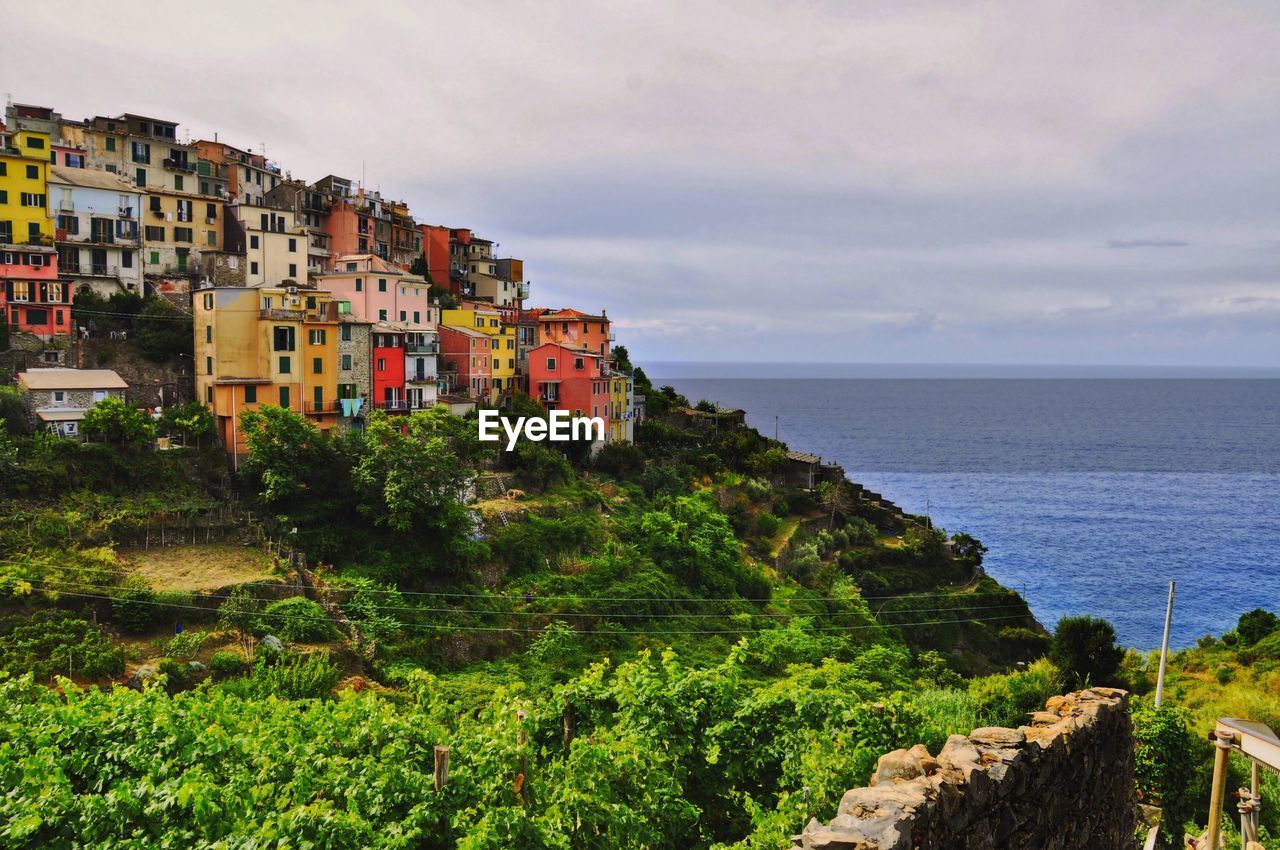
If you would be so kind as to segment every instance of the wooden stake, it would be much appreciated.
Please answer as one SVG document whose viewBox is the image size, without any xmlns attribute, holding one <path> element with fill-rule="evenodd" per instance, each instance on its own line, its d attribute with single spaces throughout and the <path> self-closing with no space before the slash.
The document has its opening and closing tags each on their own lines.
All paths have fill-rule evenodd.
<svg viewBox="0 0 1280 850">
<path fill-rule="evenodd" d="M 434 747 L 434 786 L 436 791 L 439 792 L 447 782 L 448 774 L 450 747 L 438 745 Z"/>
</svg>

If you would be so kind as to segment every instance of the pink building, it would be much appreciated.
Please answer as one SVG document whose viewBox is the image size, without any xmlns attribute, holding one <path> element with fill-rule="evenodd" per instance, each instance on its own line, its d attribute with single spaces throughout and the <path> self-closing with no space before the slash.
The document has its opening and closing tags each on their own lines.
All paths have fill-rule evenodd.
<svg viewBox="0 0 1280 850">
<path fill-rule="evenodd" d="M 350 302 L 352 315 L 363 321 L 401 324 L 407 329 L 417 327 L 434 329 L 439 321 L 439 308 L 431 303 L 429 286 L 423 278 L 409 274 L 373 254 L 349 254 L 336 257 L 333 262 L 333 270 L 317 276 L 317 286 L 333 293 L 334 300 Z"/>
<path fill-rule="evenodd" d="M 610 424 L 610 381 L 607 374 L 607 364 L 600 353 L 580 346 L 548 342 L 533 348 L 528 355 L 529 381 L 532 395 L 548 410 L 556 409 L 570 411 L 575 415 L 603 418 L 607 434 Z"/>
<path fill-rule="evenodd" d="M 71 331 L 71 309 L 73 295 L 69 281 L 59 279 L 57 254 L 54 248 L 29 244 L 21 245 L 0 245 L 0 307 L 3 311 L 5 322 L 12 331 L 26 332 L 47 340 L 59 335 L 68 335 Z"/>
<path fill-rule="evenodd" d="M 441 326 L 439 330 L 441 377 L 449 392 L 456 392 L 468 395 L 471 399 L 488 399 L 491 387 L 491 343 L 496 338 L 472 328 Z"/>
</svg>

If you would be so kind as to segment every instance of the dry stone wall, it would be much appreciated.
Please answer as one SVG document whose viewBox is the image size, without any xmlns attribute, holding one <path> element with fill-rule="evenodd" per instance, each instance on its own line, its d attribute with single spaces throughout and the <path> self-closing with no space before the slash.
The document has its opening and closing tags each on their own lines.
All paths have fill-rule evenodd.
<svg viewBox="0 0 1280 850">
<path fill-rule="evenodd" d="M 1032 713 L 1030 724 L 1017 729 L 983 728 L 949 738 L 941 752 L 933 756 L 921 745 L 882 756 L 870 787 L 849 790 L 842 799 L 835 819 L 824 825 L 812 820 L 793 845 L 804 850 L 1079 850 L 1116 850 L 1133 847 L 1136 822 L 1132 733 L 1124 690 L 1096 688 L 1049 699 L 1044 711 Z"/>
</svg>

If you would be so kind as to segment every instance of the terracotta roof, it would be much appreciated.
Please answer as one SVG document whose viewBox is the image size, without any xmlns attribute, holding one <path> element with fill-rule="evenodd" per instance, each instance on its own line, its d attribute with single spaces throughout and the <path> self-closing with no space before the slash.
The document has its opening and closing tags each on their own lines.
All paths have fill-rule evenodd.
<svg viewBox="0 0 1280 850">
<path fill-rule="evenodd" d="M 559 342 L 549 341 L 536 346 L 534 350 L 547 346 L 552 346 L 584 356 L 599 358 L 603 358 L 599 352 L 582 345 L 571 345 Z"/>
<path fill-rule="evenodd" d="M 19 373 L 18 379 L 27 389 L 44 390 L 71 389 L 100 389 L 127 388 L 127 384 L 114 370 L 85 370 L 69 368 L 46 368 L 29 370 Z"/>
<path fill-rule="evenodd" d="M 588 314 L 572 308 L 567 308 L 556 311 L 547 310 L 538 318 L 545 321 L 550 320 L 561 321 L 567 318 L 584 320 L 608 322 L 607 317 L 600 315 Z"/>
<path fill-rule="evenodd" d="M 448 331 L 458 333 L 465 336 L 476 338 L 489 338 L 490 335 L 481 331 L 471 328 L 454 326 L 442 325 L 438 328 L 440 332 Z"/>
</svg>

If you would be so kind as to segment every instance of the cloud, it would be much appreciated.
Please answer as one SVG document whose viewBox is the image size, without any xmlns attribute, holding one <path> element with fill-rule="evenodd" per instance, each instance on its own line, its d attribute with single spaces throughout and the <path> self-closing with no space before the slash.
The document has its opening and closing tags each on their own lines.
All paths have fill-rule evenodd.
<svg viewBox="0 0 1280 850">
<path fill-rule="evenodd" d="M 1152 248 L 1179 248 L 1188 247 L 1190 243 L 1186 240 L 1153 238 L 1151 239 L 1108 240 L 1107 244 L 1108 248 L 1125 250 L 1129 249 Z"/>
<path fill-rule="evenodd" d="M 211 135 L 266 151 L 297 177 L 343 174 L 410 202 L 418 220 L 473 227 L 525 261 L 537 302 L 608 309 L 637 359 L 854 360 L 1268 364 L 1280 353 L 1273 303 L 1280 295 L 1280 271 L 1274 263 L 1280 124 L 1280 7 L 1244 2 L 1159 6 L 1057 0 L 1033 4 L 981 2 L 785 4 L 754 0 L 719 7 L 669 2 L 561 6 L 530 3 L 224 3 L 199 22 L 199 51 L 148 4 L 116 4 L 106 18 L 91 4 L 71 0 L 54 8 L 29 3 L 9 11 L 0 66 L 16 101 L 44 103 L 75 117 L 133 111 L 169 117 L 198 137 Z"/>
</svg>

